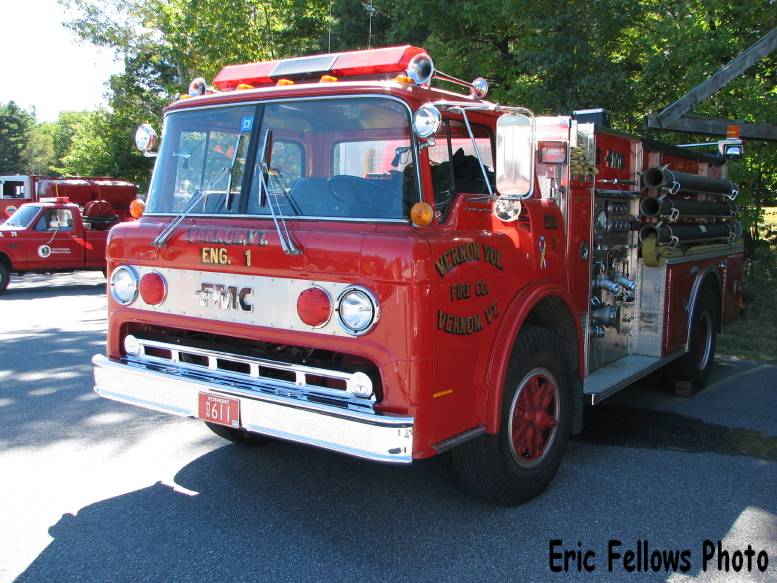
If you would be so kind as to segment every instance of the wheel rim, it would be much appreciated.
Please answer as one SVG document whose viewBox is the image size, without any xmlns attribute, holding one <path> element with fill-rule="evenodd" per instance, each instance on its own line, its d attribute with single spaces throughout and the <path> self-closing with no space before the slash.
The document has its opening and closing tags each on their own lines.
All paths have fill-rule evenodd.
<svg viewBox="0 0 777 583">
<path fill-rule="evenodd" d="M 712 350 L 713 324 L 711 315 L 708 311 L 704 311 L 700 316 L 699 322 L 695 330 L 695 336 L 694 340 L 696 349 L 696 358 L 698 370 L 704 370 L 707 366 L 709 362 Z"/>
<path fill-rule="evenodd" d="M 509 438 L 512 455 L 518 465 L 526 468 L 536 466 L 546 457 L 551 448 L 555 438 L 559 422 L 559 390 L 557 381 L 549 370 L 542 368 L 536 368 L 529 372 L 520 383 L 512 402 L 509 417 L 510 424 Z"/>
</svg>

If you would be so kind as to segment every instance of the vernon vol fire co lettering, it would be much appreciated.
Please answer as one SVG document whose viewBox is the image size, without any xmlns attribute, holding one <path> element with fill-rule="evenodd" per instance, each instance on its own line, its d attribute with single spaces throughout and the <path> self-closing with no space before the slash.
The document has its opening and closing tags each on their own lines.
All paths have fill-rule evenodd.
<svg viewBox="0 0 777 583">
<path fill-rule="evenodd" d="M 247 298 L 253 293 L 252 288 L 247 287 L 239 288 L 235 286 L 227 286 L 219 284 L 207 283 L 201 283 L 201 288 L 194 293 L 199 296 L 199 303 L 201 307 L 212 307 L 225 310 L 232 310 L 248 312 L 253 312 L 253 304 L 249 303 Z"/>
<path fill-rule="evenodd" d="M 500 270 L 504 269 L 501 260 L 501 252 L 497 249 L 485 244 L 482 245 L 482 252 L 479 244 L 474 242 L 467 242 L 455 246 L 442 253 L 439 258 L 435 261 L 435 267 L 442 278 L 460 264 L 471 262 L 477 262 L 482 260 L 487 263 Z"/>
</svg>

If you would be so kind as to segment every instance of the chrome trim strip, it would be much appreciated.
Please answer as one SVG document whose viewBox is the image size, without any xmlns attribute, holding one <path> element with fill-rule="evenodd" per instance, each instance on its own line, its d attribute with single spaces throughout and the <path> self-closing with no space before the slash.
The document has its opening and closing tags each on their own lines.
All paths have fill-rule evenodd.
<svg viewBox="0 0 777 583">
<path fill-rule="evenodd" d="M 200 378 L 184 370 L 164 370 L 151 364 L 143 365 L 109 359 L 99 353 L 92 358 L 95 380 L 94 392 L 106 398 L 184 417 L 198 418 L 199 394 L 203 392 L 238 399 L 240 403 L 241 423 L 247 430 L 370 460 L 398 464 L 412 463 L 414 418 L 369 413 L 328 404 L 304 401 L 279 395 L 243 390 L 216 377 Z M 271 390 L 275 385 L 267 381 L 266 386 Z"/>
<path fill-rule="evenodd" d="M 352 384 L 355 373 L 350 373 L 247 356 L 145 339 L 137 337 L 140 353 L 126 358 L 128 363 L 144 364 L 146 362 L 174 366 L 208 373 L 219 377 L 239 379 L 249 383 L 259 379 L 298 389 L 306 390 L 312 393 L 344 399 L 353 396 L 344 389 L 340 390 L 307 383 L 307 376 L 315 376 L 345 381 L 346 386 Z M 262 368 L 294 373 L 295 379 L 294 383 L 261 375 Z M 220 368 L 219 361 L 248 365 L 249 375 Z M 181 361 L 181 354 L 198 356 L 207 359 L 207 366 Z M 171 355 L 170 359 L 148 354 L 146 348 L 170 351 Z M 372 399 L 358 398 L 357 403 L 374 401 L 374 394 Z"/>
<path fill-rule="evenodd" d="M 328 217 L 310 216 L 287 216 L 287 220 L 314 221 L 353 222 L 380 223 L 411 224 L 410 219 L 387 219 L 365 218 Z M 227 214 L 215 214 L 189 213 L 186 218 L 198 217 L 217 218 L 232 219 L 273 220 L 270 215 Z M 168 217 L 177 216 L 177 213 L 144 213 L 143 216 L 156 217 Z"/>
</svg>

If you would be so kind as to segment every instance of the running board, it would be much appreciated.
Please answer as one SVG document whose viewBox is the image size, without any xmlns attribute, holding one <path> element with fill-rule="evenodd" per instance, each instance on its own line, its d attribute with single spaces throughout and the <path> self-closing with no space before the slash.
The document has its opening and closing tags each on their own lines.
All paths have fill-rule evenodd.
<svg viewBox="0 0 777 583">
<path fill-rule="evenodd" d="M 669 356 L 661 358 L 648 356 L 630 355 L 621 358 L 596 370 L 585 378 L 583 390 L 585 396 L 589 398 L 590 405 L 595 405 L 636 381 L 664 366 L 685 353 L 683 349 Z"/>
</svg>

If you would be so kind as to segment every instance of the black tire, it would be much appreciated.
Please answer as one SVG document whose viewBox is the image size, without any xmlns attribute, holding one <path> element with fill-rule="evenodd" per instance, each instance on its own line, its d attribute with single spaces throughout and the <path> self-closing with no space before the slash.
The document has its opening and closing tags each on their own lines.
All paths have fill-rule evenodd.
<svg viewBox="0 0 777 583">
<path fill-rule="evenodd" d="M 10 281 L 10 269 L 8 265 L 4 261 L 0 261 L 0 295 L 7 289 Z"/>
<path fill-rule="evenodd" d="M 711 287 L 705 287 L 701 291 L 694 308 L 690 327 L 689 348 L 688 352 L 677 360 L 670 368 L 670 373 L 674 380 L 676 393 L 683 396 L 690 396 L 703 389 L 706 384 L 714 359 L 719 321 L 719 301 Z"/>
<path fill-rule="evenodd" d="M 254 433 L 249 432 L 244 429 L 237 429 L 209 422 L 204 423 L 217 435 L 227 440 L 243 445 L 255 447 L 265 445 L 271 442 L 271 438 Z"/>
<path fill-rule="evenodd" d="M 523 504 L 543 492 L 551 482 L 561 463 L 569 437 L 574 380 L 570 364 L 559 348 L 562 344 L 561 337 L 544 328 L 526 326 L 520 334 L 514 347 L 506 377 L 501 409 L 500 432 L 496 435 L 484 435 L 463 444 L 452 451 L 454 466 L 465 489 L 483 499 L 507 506 Z M 546 413 L 550 405 L 554 413 L 556 425 L 554 429 L 537 430 L 533 423 L 519 418 L 518 414 L 524 401 L 530 398 L 532 386 L 554 396 L 552 404 L 544 407 Z M 522 443 L 520 436 L 539 436 L 543 440 L 541 457 L 532 458 L 529 451 L 519 451 L 512 434 Z"/>
</svg>

